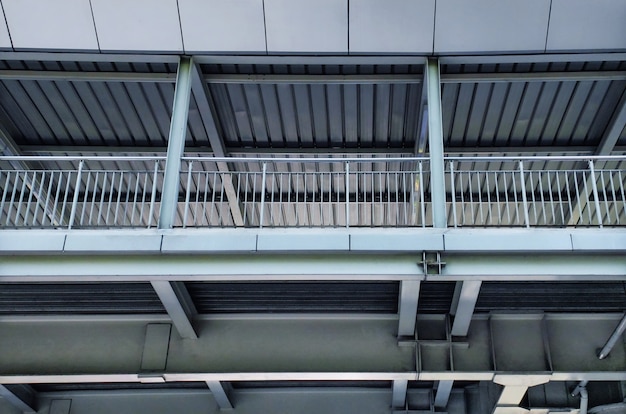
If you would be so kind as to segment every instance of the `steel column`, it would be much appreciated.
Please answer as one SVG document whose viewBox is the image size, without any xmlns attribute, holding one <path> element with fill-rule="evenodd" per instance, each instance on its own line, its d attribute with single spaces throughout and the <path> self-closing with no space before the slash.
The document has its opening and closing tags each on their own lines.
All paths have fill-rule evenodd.
<svg viewBox="0 0 626 414">
<path fill-rule="evenodd" d="M 399 317 L 398 336 L 413 336 L 415 333 L 415 327 L 420 288 L 420 280 L 403 280 L 400 284 L 399 313 Z"/>
<path fill-rule="evenodd" d="M 169 229 L 173 227 L 177 210 L 181 165 L 181 158 L 184 152 L 185 140 L 187 129 L 188 115 L 191 90 L 191 78 L 193 67 L 191 59 L 186 57 L 182 57 L 179 64 L 177 76 L 168 142 L 167 156 L 164 175 L 161 206 L 158 227 L 160 229 Z"/>
<path fill-rule="evenodd" d="M 441 90 L 439 62 L 435 59 L 429 58 L 427 65 L 427 74 L 428 118 L 428 136 L 431 174 L 431 181 L 430 185 L 431 191 L 433 218 L 433 225 L 437 228 L 447 228 L 445 189 L 443 129 L 441 102 Z"/>
<path fill-rule="evenodd" d="M 480 281 L 464 281 L 457 284 L 457 288 L 450 313 L 455 316 L 451 332 L 452 336 L 467 336 L 482 282 Z"/>
<path fill-rule="evenodd" d="M 406 407 L 406 401 L 408 384 L 408 380 L 394 380 L 392 383 L 392 408 L 403 409 Z"/>
<path fill-rule="evenodd" d="M 452 389 L 454 382 L 453 380 L 440 380 L 437 387 L 434 404 L 435 408 L 444 408 L 447 406 Z"/>
</svg>

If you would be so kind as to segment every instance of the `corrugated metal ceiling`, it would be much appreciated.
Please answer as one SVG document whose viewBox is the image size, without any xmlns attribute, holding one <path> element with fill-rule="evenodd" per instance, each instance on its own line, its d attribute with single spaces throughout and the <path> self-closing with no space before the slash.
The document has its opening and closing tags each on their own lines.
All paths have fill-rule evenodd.
<svg viewBox="0 0 626 414">
<path fill-rule="evenodd" d="M 232 151 L 239 149 L 314 149 L 329 151 L 360 148 L 412 150 L 418 133 L 419 105 L 422 86 L 418 83 L 383 83 L 369 82 L 360 84 L 286 83 L 222 83 L 208 82 L 208 88 L 216 109 L 217 123 L 227 147 Z M 444 83 L 442 93 L 445 142 L 448 147 L 486 148 L 490 146 L 596 146 L 604 134 L 617 105 L 626 90 L 626 80 L 568 80 L 558 81 Z M 6 79 L 0 82 L 0 112 L 2 123 L 19 145 L 149 146 L 166 147 L 174 88 L 172 83 L 156 82 L 43 80 L 20 80 Z M 408 74 L 421 78 L 422 67 L 418 65 L 201 65 L 205 76 L 225 74 L 368 75 Z M 1 61 L 0 69 L 54 71 L 155 73 L 175 73 L 175 64 L 41 62 Z M 594 63 L 503 65 L 443 65 L 442 74 L 503 74 L 582 71 L 624 70 L 624 62 Z M 194 97 L 191 101 L 187 149 L 208 149 L 209 143 Z M 626 131 L 618 144 L 626 144 Z"/>
</svg>

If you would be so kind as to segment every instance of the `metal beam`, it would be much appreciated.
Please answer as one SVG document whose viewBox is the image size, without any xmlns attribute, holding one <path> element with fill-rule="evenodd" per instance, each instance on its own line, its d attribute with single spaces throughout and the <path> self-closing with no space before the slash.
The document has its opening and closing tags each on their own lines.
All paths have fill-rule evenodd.
<svg viewBox="0 0 626 414">
<path fill-rule="evenodd" d="M 81 154 L 85 153 L 142 154 L 152 155 L 166 153 L 167 147 L 90 146 L 69 146 L 23 145 L 19 147 L 24 155 L 47 155 L 51 154 L 66 155 Z M 512 146 L 510 147 L 446 147 L 446 155 L 465 154 L 475 154 L 482 155 L 487 154 L 504 155 L 508 153 L 523 154 L 542 154 L 547 155 L 557 153 L 561 155 L 565 154 L 576 155 L 593 155 L 596 150 L 596 146 L 560 146 L 542 147 L 532 146 L 520 147 Z M 264 155 L 279 154 L 302 155 L 323 153 L 324 149 L 316 148 L 257 148 L 225 147 L 225 154 L 255 154 Z M 408 150 L 404 148 L 361 148 L 328 149 L 335 156 L 354 154 L 414 154 L 415 150 Z M 210 147 L 187 147 L 185 151 L 195 154 L 202 154 L 208 156 L 217 156 Z M 626 151 L 626 147 L 616 146 L 615 151 L 622 152 Z M 418 148 L 423 146 L 417 141 Z M 424 135 L 424 144 L 428 136 Z"/>
<path fill-rule="evenodd" d="M 307 280 L 384 281 L 422 280 L 435 281 L 625 281 L 626 256 L 612 253 L 602 254 L 552 254 L 529 256 L 521 254 L 507 254 L 503 252 L 491 255 L 478 254 L 446 256 L 442 275 L 424 275 L 412 254 L 371 254 L 366 255 L 342 254 L 203 254 L 135 254 L 121 255 L 116 252 L 110 254 L 82 255 L 70 254 L 54 255 L 46 254 L 30 255 L 20 254 L 0 255 L 0 282 L 83 282 L 193 281 L 303 281 Z"/>
<path fill-rule="evenodd" d="M 528 386 L 521 385 L 513 386 L 505 386 L 492 412 L 494 414 L 510 414 L 510 409 L 514 407 L 518 407 L 526 393 L 528 389 Z"/>
<path fill-rule="evenodd" d="M 230 410 L 234 408 L 234 407 L 229 396 L 229 385 L 223 383 L 219 381 L 206 381 L 207 384 L 213 395 L 216 402 L 221 410 Z"/>
<path fill-rule="evenodd" d="M 174 83 L 176 80 L 176 74 L 170 73 L 160 73 L 156 72 L 147 73 L 125 72 L 100 72 L 58 71 L 17 70 L 0 70 L 0 79 L 5 80 L 36 81 L 50 81 L 93 82 L 137 82 L 160 83 Z"/>
<path fill-rule="evenodd" d="M 171 319 L 181 338 L 192 339 L 197 339 L 198 336 L 192 324 L 192 320 L 197 313 L 194 304 L 190 298 L 185 285 L 181 282 L 157 281 L 151 281 L 153 287 Z"/>
<path fill-rule="evenodd" d="M 160 229 L 169 229 L 173 227 L 175 216 L 177 212 L 178 195 L 180 178 L 181 164 L 181 158 L 184 152 L 185 140 L 187 129 L 189 105 L 191 92 L 191 81 L 193 70 L 193 64 L 190 58 L 182 57 L 179 64 L 173 102 L 173 106 L 170 125 L 167 154 L 163 183 L 162 197 L 158 227 Z"/>
<path fill-rule="evenodd" d="M 398 337 L 408 336 L 410 337 L 414 336 L 420 288 L 420 280 L 404 280 L 400 282 L 400 291 L 398 311 L 399 316 Z"/>
<path fill-rule="evenodd" d="M 392 408 L 401 409 L 406 408 L 407 390 L 408 386 L 408 380 L 394 380 L 392 383 Z"/>
<path fill-rule="evenodd" d="M 0 396 L 16 408 L 24 413 L 36 413 L 37 411 L 35 402 L 36 400 L 36 393 L 30 386 L 22 384 L 4 385 L 0 384 Z"/>
<path fill-rule="evenodd" d="M 420 155 L 425 153 L 428 137 L 428 98 L 427 94 L 428 90 L 427 83 L 427 70 L 425 70 L 423 75 L 420 99 L 417 116 L 419 117 L 417 130 L 418 134 L 415 144 L 414 151 L 414 155 Z"/>
<path fill-rule="evenodd" d="M 447 221 L 445 191 L 443 128 L 441 101 L 441 91 L 439 62 L 433 58 L 429 58 L 427 65 L 427 76 L 428 120 L 428 137 L 430 169 L 430 186 L 432 202 L 433 226 L 437 228 L 443 228 L 447 227 Z"/>
<path fill-rule="evenodd" d="M 596 155 L 610 155 L 614 149 L 626 125 L 626 93 L 624 93 L 610 121 L 605 133 L 600 142 L 596 151 Z"/>
<path fill-rule="evenodd" d="M 462 282 L 457 282 L 457 287 L 450 312 L 450 314 L 455 316 L 453 326 L 451 332 L 452 336 L 467 336 L 475 307 L 479 294 L 482 281 L 464 281 Z"/>
<path fill-rule="evenodd" d="M 434 406 L 437 408 L 445 408 L 448 404 L 448 403 L 454 382 L 453 380 L 442 380 L 438 382 L 436 393 L 435 395 Z"/>
<path fill-rule="evenodd" d="M 192 84 L 191 86 L 198 110 L 206 131 L 214 155 L 218 157 L 226 157 L 227 151 L 216 121 L 215 109 L 208 89 L 206 83 L 203 79 L 201 70 L 198 64 L 194 64 L 192 72 Z M 217 165 L 220 175 L 235 227 L 244 227 L 242 208 L 238 200 L 239 198 L 233 180 L 230 168 L 226 162 L 218 162 Z"/>
<path fill-rule="evenodd" d="M 581 71 L 579 72 L 540 72 L 518 73 L 471 73 L 449 74 L 441 74 L 441 83 L 496 83 L 503 82 L 507 83 L 514 82 L 539 82 L 590 81 L 626 80 L 626 71 Z"/>
<path fill-rule="evenodd" d="M 449 334 L 445 319 L 433 320 L 423 325 L 416 343 L 418 352 L 412 347 L 398 345 L 395 335 L 396 320 L 375 315 L 235 315 L 214 316 L 197 319 L 199 329 L 206 334 L 191 342 L 173 335 L 170 339 L 165 370 L 158 373 L 161 381 L 342 381 L 493 381 L 504 386 L 521 387 L 553 381 L 626 381 L 626 352 L 623 346 L 614 348 L 610 358 L 599 360 L 596 355 L 597 340 L 610 334 L 622 315 L 590 313 L 558 314 L 545 313 L 523 314 L 493 313 L 475 316 L 466 341 L 462 343 L 446 339 Z M 139 372 L 147 323 L 140 314 L 130 318 L 95 316 L 79 318 L 57 316 L 51 317 L 17 317 L 0 319 L 0 354 L 0 384 L 51 383 L 145 382 L 145 373 Z M 399 382 L 395 385 L 397 397 L 404 383 Z M 516 400 L 502 398 L 501 403 L 511 404 Z M 504 395 L 510 395 L 517 388 L 513 388 Z"/>
<path fill-rule="evenodd" d="M 237 84 L 245 84 L 249 83 L 256 84 L 418 84 L 422 82 L 420 78 L 414 75 L 397 75 L 393 74 L 377 75 L 303 75 L 287 74 L 283 75 L 241 74 L 212 74 L 204 76 L 205 81 L 209 83 L 215 83 L 226 84 L 230 83 Z"/>
</svg>

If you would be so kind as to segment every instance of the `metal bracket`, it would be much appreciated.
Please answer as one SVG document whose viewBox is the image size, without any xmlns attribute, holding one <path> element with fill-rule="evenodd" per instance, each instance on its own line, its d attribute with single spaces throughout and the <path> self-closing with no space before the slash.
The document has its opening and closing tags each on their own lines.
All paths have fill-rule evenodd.
<svg viewBox="0 0 626 414">
<path fill-rule="evenodd" d="M 422 266 L 424 275 L 435 274 L 441 274 L 443 269 L 446 263 L 441 260 L 441 252 L 428 252 L 424 251 L 422 254 L 422 261 L 418 262 L 419 265 Z"/>
</svg>

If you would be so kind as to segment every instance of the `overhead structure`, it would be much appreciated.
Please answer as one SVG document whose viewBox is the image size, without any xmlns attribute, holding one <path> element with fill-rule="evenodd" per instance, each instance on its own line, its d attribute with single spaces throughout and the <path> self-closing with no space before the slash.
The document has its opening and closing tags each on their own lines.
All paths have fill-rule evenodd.
<svg viewBox="0 0 626 414">
<path fill-rule="evenodd" d="M 538 0 L 523 2 L 440 0 L 382 2 L 337 0 L 158 1 L 146 6 L 140 2 L 64 0 L 52 3 L 0 0 L 0 303 L 0 412 L 9 414 L 202 413 L 425 413 L 476 414 L 590 412 L 623 406 L 626 386 L 626 229 L 626 37 L 622 31 L 626 6 L 622 1 Z"/>
</svg>

